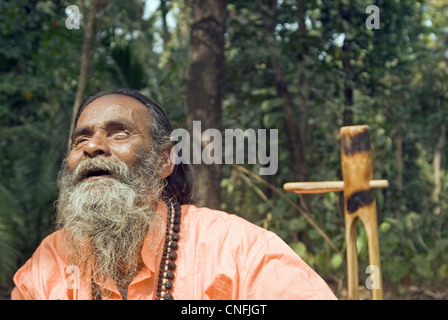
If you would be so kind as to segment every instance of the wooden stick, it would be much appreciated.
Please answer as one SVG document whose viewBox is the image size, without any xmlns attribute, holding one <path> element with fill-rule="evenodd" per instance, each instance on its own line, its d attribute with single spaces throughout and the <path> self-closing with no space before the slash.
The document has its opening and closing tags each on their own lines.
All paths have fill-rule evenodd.
<svg viewBox="0 0 448 320">
<path fill-rule="evenodd" d="M 358 261 L 356 245 L 356 234 L 357 230 L 356 225 L 357 219 L 360 218 L 366 231 L 368 241 L 369 253 L 369 261 L 370 265 L 375 267 L 379 274 L 375 274 L 374 280 L 380 282 L 374 284 L 372 288 L 373 292 L 373 298 L 380 301 L 383 297 L 377 224 L 376 204 L 373 191 L 370 183 L 373 177 L 372 160 L 369 131 L 369 126 L 351 126 L 349 127 L 342 127 L 340 131 L 341 139 L 341 154 L 342 174 L 344 182 L 344 211 L 346 231 L 347 261 L 348 289 L 348 299 L 359 300 L 358 285 Z"/>
<path fill-rule="evenodd" d="M 283 187 L 284 190 L 290 192 L 290 191 L 303 194 L 303 193 L 312 194 L 323 193 L 337 191 L 344 191 L 344 181 L 323 181 L 321 182 L 293 182 L 285 183 Z M 388 180 L 372 180 L 368 182 L 370 188 L 388 188 L 389 184 Z"/>
</svg>

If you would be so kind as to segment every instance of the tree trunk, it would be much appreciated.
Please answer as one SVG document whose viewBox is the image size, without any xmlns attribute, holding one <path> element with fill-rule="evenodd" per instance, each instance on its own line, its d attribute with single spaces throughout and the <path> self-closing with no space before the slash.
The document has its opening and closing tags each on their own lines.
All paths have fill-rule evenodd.
<svg viewBox="0 0 448 320">
<path fill-rule="evenodd" d="M 304 52 L 299 53 L 298 62 L 298 85 L 300 101 L 299 108 L 299 128 L 303 143 L 303 153 L 306 154 L 306 141 L 308 134 L 309 101 L 309 80 L 306 71 L 307 66 L 306 65 L 305 55 L 308 53 L 306 43 L 306 38 L 308 34 L 308 30 L 305 22 L 306 12 L 305 0 L 296 0 L 298 22 L 299 26 L 298 30 L 299 40 L 303 44 L 300 46 Z M 306 163 L 304 163 L 305 167 L 305 171 L 304 178 L 307 178 L 307 174 Z"/>
<path fill-rule="evenodd" d="M 202 0 L 193 0 L 192 23 L 190 33 L 190 44 L 186 85 L 186 113 L 187 129 L 192 135 L 193 121 L 201 121 L 201 131 L 211 128 L 221 130 L 221 109 L 224 74 L 224 35 L 227 15 L 226 10 L 226 1 Z M 220 209 L 221 195 L 220 183 L 221 179 L 221 164 L 215 164 L 207 165 L 202 163 L 193 165 L 196 175 L 195 191 L 198 204 L 216 209 Z"/>
<path fill-rule="evenodd" d="M 438 215 L 441 211 L 440 203 L 440 199 L 439 199 L 441 191 L 441 168 L 442 152 L 446 137 L 446 126 L 442 125 L 441 129 L 441 133 L 435 147 L 433 157 L 433 163 L 434 183 L 435 185 L 432 198 L 435 204 L 435 208 L 434 213 Z"/>
<path fill-rule="evenodd" d="M 167 19 L 167 15 L 169 11 L 170 7 L 170 5 L 169 1 L 165 0 L 161 0 L 160 2 L 160 6 L 162 21 L 162 31 L 163 29 L 162 38 L 165 46 L 170 42 L 171 36 L 168 29 Z"/>
<path fill-rule="evenodd" d="M 307 121 L 306 119 L 297 120 L 296 110 L 297 108 L 294 104 L 292 95 L 288 89 L 288 82 L 285 70 L 282 62 L 278 55 L 272 53 L 269 58 L 274 71 L 275 83 L 278 95 L 282 100 L 282 108 L 285 118 L 285 124 L 288 142 L 291 151 L 292 161 L 292 166 L 294 175 L 293 179 L 296 181 L 307 181 L 308 176 L 305 153 L 305 138 L 303 135 L 306 130 L 300 130 L 300 124 Z M 265 40 L 267 47 L 272 49 L 275 48 L 274 36 L 274 32 L 276 21 L 276 10 L 277 0 L 268 0 L 267 4 L 269 7 L 270 16 L 266 17 L 265 22 Z"/>
<path fill-rule="evenodd" d="M 347 78 L 346 83 L 344 87 L 344 99 L 343 122 L 343 126 L 350 126 L 354 125 L 353 114 L 353 90 L 352 86 L 353 78 L 353 71 L 350 62 L 350 50 L 351 40 L 345 40 L 342 49 L 342 53 L 343 57 L 342 60 L 344 72 Z"/>
<path fill-rule="evenodd" d="M 403 155 L 403 139 L 401 127 L 401 121 L 402 117 L 400 116 L 399 116 L 396 122 L 395 127 L 395 134 L 394 138 L 395 142 L 395 165 L 397 173 L 395 181 L 395 183 L 400 195 L 402 194 L 403 188 L 403 172 L 404 168 Z"/>
<path fill-rule="evenodd" d="M 74 121 L 79 108 L 84 98 L 86 88 L 89 76 L 90 62 L 92 56 L 91 52 L 92 44 L 92 40 L 94 36 L 95 24 L 95 20 L 97 12 L 103 7 L 107 5 L 108 0 L 92 0 L 90 4 L 90 8 L 86 24 L 84 30 L 84 35 L 82 48 L 81 55 L 80 67 L 80 71 L 75 98 L 72 110 L 72 118 L 68 141 L 68 148 L 70 151 L 71 135 L 74 129 Z M 84 8 L 84 1 L 83 3 L 82 3 Z"/>
</svg>

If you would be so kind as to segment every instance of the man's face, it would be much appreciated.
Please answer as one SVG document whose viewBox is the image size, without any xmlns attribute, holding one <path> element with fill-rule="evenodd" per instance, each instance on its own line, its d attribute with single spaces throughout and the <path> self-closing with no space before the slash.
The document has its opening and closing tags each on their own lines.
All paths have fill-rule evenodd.
<svg viewBox="0 0 448 320">
<path fill-rule="evenodd" d="M 151 144 L 151 139 L 148 124 L 151 119 L 150 113 L 145 106 L 135 99 L 124 95 L 106 95 L 95 100 L 84 109 L 79 118 L 73 136 L 72 149 L 67 158 L 68 169 L 73 172 L 81 161 L 87 158 L 104 157 L 109 160 L 122 160 L 129 166 L 135 164 L 137 160 L 137 148 L 149 149 Z M 108 176 L 107 172 L 89 172 L 83 179 L 89 180 L 100 179 Z"/>
<path fill-rule="evenodd" d="M 151 148 L 151 138 L 148 124 L 152 119 L 146 107 L 138 101 L 130 97 L 119 95 L 108 95 L 96 99 L 85 108 L 81 114 L 74 132 L 72 149 L 62 167 L 58 179 L 59 190 L 57 223 L 60 229 L 70 230 L 65 235 L 65 242 L 72 264 L 83 266 L 90 256 L 87 252 L 93 252 L 95 270 L 100 278 L 105 279 L 111 277 L 118 283 L 124 284 L 132 278 L 137 270 L 141 245 L 150 226 L 157 221 L 156 208 L 163 192 L 163 178 L 171 173 L 172 165 L 165 162 L 170 157 Z M 84 239 L 90 240 L 87 244 Z"/>
</svg>

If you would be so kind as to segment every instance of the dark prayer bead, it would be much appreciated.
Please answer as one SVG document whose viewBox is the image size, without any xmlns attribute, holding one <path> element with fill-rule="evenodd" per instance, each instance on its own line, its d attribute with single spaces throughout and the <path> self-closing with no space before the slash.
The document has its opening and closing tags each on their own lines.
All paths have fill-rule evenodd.
<svg viewBox="0 0 448 320">
<path fill-rule="evenodd" d="M 173 251 L 172 251 L 168 254 L 168 258 L 172 260 L 176 260 L 177 256 L 177 253 Z"/>
<path fill-rule="evenodd" d="M 177 233 L 180 232 L 180 226 L 178 225 L 174 225 L 173 227 L 173 231 Z"/>
<path fill-rule="evenodd" d="M 173 296 L 169 293 L 166 293 L 163 297 L 164 300 L 173 300 Z"/>
<path fill-rule="evenodd" d="M 167 272 L 166 277 L 167 279 L 172 280 L 174 279 L 174 273 L 170 272 Z"/>
<path fill-rule="evenodd" d="M 179 241 L 180 237 L 180 236 L 176 233 L 172 235 L 171 238 L 172 241 L 177 241 L 175 242 Z"/>
<path fill-rule="evenodd" d="M 174 241 L 170 243 L 172 244 L 170 245 L 171 249 L 176 250 L 178 249 L 178 245 L 177 242 Z"/>
<path fill-rule="evenodd" d="M 167 265 L 170 270 L 175 270 L 176 268 L 176 267 L 175 263 L 170 261 Z"/>
<path fill-rule="evenodd" d="M 174 287 L 173 286 L 172 282 L 168 281 L 165 283 L 165 286 L 166 290 L 170 290 Z"/>
</svg>

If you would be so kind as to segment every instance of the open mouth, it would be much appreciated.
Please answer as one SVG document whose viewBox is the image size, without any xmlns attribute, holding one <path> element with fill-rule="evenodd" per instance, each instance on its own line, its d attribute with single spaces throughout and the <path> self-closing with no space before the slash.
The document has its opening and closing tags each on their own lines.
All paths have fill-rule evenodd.
<svg viewBox="0 0 448 320">
<path fill-rule="evenodd" d="M 107 177 L 111 175 L 111 174 L 109 171 L 100 169 L 92 169 L 88 171 L 85 176 L 86 179 L 96 177 Z"/>
</svg>

